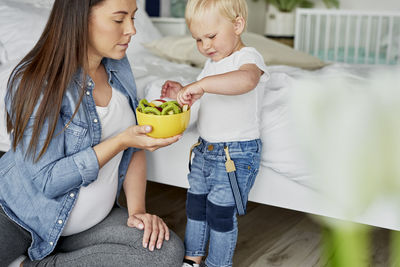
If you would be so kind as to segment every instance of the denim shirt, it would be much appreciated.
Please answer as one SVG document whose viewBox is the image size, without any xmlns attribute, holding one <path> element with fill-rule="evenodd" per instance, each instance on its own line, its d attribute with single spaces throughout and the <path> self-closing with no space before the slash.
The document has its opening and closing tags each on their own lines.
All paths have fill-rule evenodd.
<svg viewBox="0 0 400 267">
<path fill-rule="evenodd" d="M 82 85 L 80 71 L 78 71 L 69 85 L 63 98 L 55 132 L 52 140 L 46 152 L 35 164 L 30 157 L 25 157 L 26 148 L 31 138 L 34 113 L 31 117 L 24 134 L 23 142 L 18 145 L 15 152 L 12 148 L 0 158 L 0 205 L 11 219 L 31 233 L 33 242 L 28 250 L 29 257 L 33 260 L 39 260 L 50 254 L 54 249 L 76 200 L 81 186 L 86 186 L 97 179 L 99 168 L 98 161 L 93 147 L 100 142 L 101 134 L 101 126 L 93 97 L 94 82 L 88 76 L 85 86 L 83 99 L 74 118 L 70 121 L 80 97 Z M 104 58 L 102 62 L 108 75 L 108 83 L 128 98 L 133 112 L 137 106 L 136 86 L 129 62 L 126 57 L 120 60 L 115 60 Z M 117 201 L 128 166 L 133 153 L 139 149 L 130 148 L 124 151 L 119 168 Z M 47 133 L 48 125 L 45 121 L 44 129 L 40 134 L 38 148 L 42 147 Z M 6 106 L 9 111 L 10 103 L 6 95 Z"/>
</svg>

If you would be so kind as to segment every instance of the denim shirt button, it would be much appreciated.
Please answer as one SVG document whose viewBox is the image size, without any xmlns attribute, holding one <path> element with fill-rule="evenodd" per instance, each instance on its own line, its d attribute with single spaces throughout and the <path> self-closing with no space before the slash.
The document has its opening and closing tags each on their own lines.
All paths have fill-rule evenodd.
<svg viewBox="0 0 400 267">
<path fill-rule="evenodd" d="M 74 198 L 75 194 L 74 193 L 70 193 L 69 197 L 70 196 L 72 198 Z"/>
<path fill-rule="evenodd" d="M 88 85 L 90 87 L 94 84 L 92 82 L 88 82 L 87 86 Z"/>
<path fill-rule="evenodd" d="M 62 224 L 63 222 L 64 221 L 60 219 L 59 221 L 58 219 L 58 224 Z"/>
<path fill-rule="evenodd" d="M 52 247 L 54 243 L 53 242 L 49 242 L 49 243 Z"/>
<path fill-rule="evenodd" d="M 86 95 L 90 96 L 88 95 L 90 95 L 90 92 L 88 91 L 86 91 Z"/>
<path fill-rule="evenodd" d="M 93 122 L 96 123 L 99 121 L 96 119 L 94 119 Z"/>
</svg>

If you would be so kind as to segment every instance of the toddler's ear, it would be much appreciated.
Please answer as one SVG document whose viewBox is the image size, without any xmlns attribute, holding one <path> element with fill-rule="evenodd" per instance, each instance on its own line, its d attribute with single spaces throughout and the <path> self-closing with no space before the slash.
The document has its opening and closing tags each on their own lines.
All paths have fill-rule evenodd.
<svg viewBox="0 0 400 267">
<path fill-rule="evenodd" d="M 238 16 L 235 20 L 234 24 L 235 32 L 238 35 L 242 34 L 245 28 L 246 23 L 243 17 L 242 16 Z"/>
</svg>

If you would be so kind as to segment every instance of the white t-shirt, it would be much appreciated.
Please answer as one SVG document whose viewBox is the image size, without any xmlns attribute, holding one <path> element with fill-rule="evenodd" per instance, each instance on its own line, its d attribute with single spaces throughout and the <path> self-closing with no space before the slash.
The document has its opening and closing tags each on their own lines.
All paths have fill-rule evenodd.
<svg viewBox="0 0 400 267">
<path fill-rule="evenodd" d="M 63 236 L 75 234 L 88 229 L 95 225 L 104 219 L 111 210 L 116 200 L 118 181 L 118 169 L 123 152 L 120 152 L 102 167 L 99 171 L 97 180 L 85 187 L 81 187 L 76 203 L 72 210 L 66 225 L 62 233 Z M 105 140 L 116 135 L 131 126 L 136 124 L 136 119 L 128 101 L 128 98 L 116 89 L 112 88 L 112 96 L 108 106 L 104 107 L 95 106 L 101 122 L 102 132 L 101 141 Z"/>
<path fill-rule="evenodd" d="M 269 75 L 262 56 L 257 50 L 251 47 L 245 47 L 227 57 L 215 62 L 210 59 L 207 60 L 204 68 L 196 80 L 199 80 L 208 76 L 220 74 L 237 70 L 244 64 L 255 64 L 258 68 L 264 72 L 255 88 L 247 93 L 239 95 L 204 94 L 201 99 L 197 126 L 201 137 L 210 142 L 218 142 L 243 141 L 256 139 L 260 137 L 260 121 L 262 101 Z"/>
</svg>

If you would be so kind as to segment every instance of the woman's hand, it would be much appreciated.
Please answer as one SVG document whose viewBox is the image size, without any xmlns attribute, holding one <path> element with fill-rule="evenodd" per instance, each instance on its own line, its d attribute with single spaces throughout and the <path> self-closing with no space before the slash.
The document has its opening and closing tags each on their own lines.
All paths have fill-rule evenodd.
<svg viewBox="0 0 400 267">
<path fill-rule="evenodd" d="M 141 126 L 135 125 L 128 128 L 124 131 L 119 134 L 100 143 L 93 147 L 96 154 L 98 160 L 99 168 L 103 166 L 113 157 L 121 151 L 125 150 L 130 147 L 134 147 L 150 151 L 154 151 L 159 148 L 164 147 L 173 143 L 179 140 L 182 135 L 177 135 L 172 137 L 166 138 L 152 138 L 146 135 L 148 133 L 152 131 L 152 127 L 148 125 Z"/>
<path fill-rule="evenodd" d="M 139 213 L 137 214 L 130 215 L 127 221 L 127 225 L 130 227 L 134 227 L 138 229 L 144 230 L 143 239 L 142 243 L 144 248 L 148 247 L 151 252 L 155 248 L 160 249 L 164 240 L 169 240 L 170 235 L 168 227 L 162 219 L 156 215 L 145 213 Z"/>
<path fill-rule="evenodd" d="M 120 134 L 119 138 L 123 144 L 124 148 L 125 149 L 129 147 L 134 147 L 150 151 L 154 151 L 159 148 L 164 147 L 173 143 L 177 141 L 181 138 L 181 135 L 177 135 L 172 137 L 166 138 L 153 138 L 146 135 L 148 133 L 152 131 L 152 127 L 148 125 L 138 126 L 140 125 L 136 125 L 130 127 Z"/>
<path fill-rule="evenodd" d="M 183 87 L 180 83 L 173 81 L 168 80 L 163 84 L 161 92 L 161 98 L 167 97 L 172 99 L 176 99 L 177 98 L 177 94 Z"/>
</svg>

